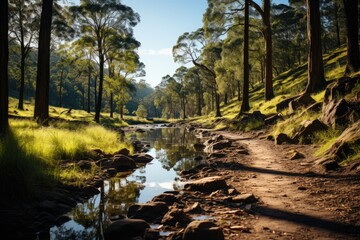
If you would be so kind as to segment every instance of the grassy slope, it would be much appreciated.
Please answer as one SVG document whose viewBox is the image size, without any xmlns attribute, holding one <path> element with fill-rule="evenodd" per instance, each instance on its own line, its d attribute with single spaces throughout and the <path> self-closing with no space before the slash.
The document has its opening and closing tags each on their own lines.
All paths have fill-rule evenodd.
<svg viewBox="0 0 360 240">
<path fill-rule="evenodd" d="M 250 90 L 250 101 L 251 111 L 260 111 L 265 115 L 276 114 L 276 105 L 283 100 L 292 96 L 298 95 L 305 90 L 307 79 L 307 63 L 304 63 L 277 76 L 274 80 L 274 91 L 275 97 L 270 101 L 264 101 L 264 88 L 256 85 L 254 90 Z M 221 108 L 222 118 L 215 118 L 215 113 L 211 113 L 210 116 L 195 118 L 194 122 L 199 123 L 205 126 L 217 129 L 239 129 L 239 127 L 234 125 L 233 119 L 237 116 L 240 108 L 240 104 L 236 99 L 232 99 L 228 105 Z M 325 78 L 329 81 L 333 81 L 343 76 L 344 74 L 346 62 L 346 49 L 343 47 L 324 55 L 323 62 L 324 62 Z M 276 135 L 281 132 L 291 136 L 299 126 L 304 119 L 311 120 L 320 117 L 320 112 L 308 112 L 301 114 L 304 109 L 300 109 L 296 114 L 291 116 L 287 114 L 287 110 L 280 112 L 284 117 L 284 121 L 279 121 L 272 129 L 272 134 Z M 341 133 L 342 128 L 320 133 L 316 135 L 316 142 L 324 146 L 316 154 L 320 156 L 336 139 Z M 311 95 L 318 103 L 323 101 L 325 91 Z M 250 130 L 260 126 L 255 122 L 241 129 Z M 358 152 L 355 157 L 360 156 Z"/>
</svg>

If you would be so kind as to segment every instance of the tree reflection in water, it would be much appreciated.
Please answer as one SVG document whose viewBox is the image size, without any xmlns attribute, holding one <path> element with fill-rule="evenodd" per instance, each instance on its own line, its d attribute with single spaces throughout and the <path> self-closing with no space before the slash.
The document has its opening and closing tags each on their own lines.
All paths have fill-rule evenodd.
<svg viewBox="0 0 360 240">
<path fill-rule="evenodd" d="M 148 182 L 158 181 L 157 184 L 169 182 L 171 188 L 175 190 L 181 189 L 181 185 L 176 181 L 177 176 L 176 172 L 189 169 L 195 165 L 194 157 L 202 155 L 202 152 L 198 152 L 194 149 L 193 144 L 199 142 L 194 135 L 181 128 L 160 128 L 153 131 L 147 131 L 143 133 L 135 133 L 126 137 L 135 140 L 147 141 L 150 145 L 151 151 L 156 160 L 149 164 L 140 168 L 127 178 L 115 178 L 104 182 L 100 188 L 101 193 L 83 204 L 79 204 L 70 214 L 73 220 L 60 227 L 51 229 L 51 239 L 100 239 L 104 239 L 103 234 L 103 230 L 110 221 L 120 215 L 126 215 L 128 208 L 132 205 L 139 202 L 140 193 L 146 186 Z M 162 188 L 156 190 L 150 187 L 151 198 L 157 194 L 157 191 L 166 191 Z M 164 178 L 160 180 L 152 175 L 159 175 Z"/>
</svg>

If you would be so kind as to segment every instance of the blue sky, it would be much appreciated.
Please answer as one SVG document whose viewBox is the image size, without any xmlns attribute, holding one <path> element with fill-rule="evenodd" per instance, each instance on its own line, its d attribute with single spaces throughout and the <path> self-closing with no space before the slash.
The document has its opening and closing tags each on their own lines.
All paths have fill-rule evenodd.
<svg viewBox="0 0 360 240">
<path fill-rule="evenodd" d="M 142 43 L 139 52 L 141 60 L 146 66 L 146 76 L 142 78 L 153 87 L 159 84 L 163 76 L 168 74 L 173 75 L 175 71 L 181 65 L 174 63 L 171 51 L 179 36 L 186 32 L 190 32 L 195 30 L 202 26 L 202 18 L 207 6 L 207 0 L 122 0 L 123 3 L 133 8 L 133 10 L 140 14 L 141 18 L 141 22 L 134 29 L 135 38 Z M 287 3 L 288 1 L 280 0 L 278 1 L 273 1 L 273 3 Z"/>
</svg>

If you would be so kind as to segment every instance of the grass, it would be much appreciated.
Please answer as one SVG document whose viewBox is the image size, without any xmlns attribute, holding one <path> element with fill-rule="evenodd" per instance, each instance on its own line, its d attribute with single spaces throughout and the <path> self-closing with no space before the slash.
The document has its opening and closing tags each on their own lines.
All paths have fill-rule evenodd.
<svg viewBox="0 0 360 240">
<path fill-rule="evenodd" d="M 67 121 L 51 121 L 49 127 L 42 127 L 32 120 L 10 119 L 10 132 L 5 138 L 1 140 L 0 151 L 0 192 L 4 195 L 11 197 L 18 196 L 24 196 L 33 190 L 36 186 L 51 183 L 57 181 L 61 181 L 66 183 L 79 185 L 84 184 L 86 180 L 90 179 L 98 173 L 99 169 L 94 165 L 90 171 L 82 171 L 76 167 L 75 162 L 82 159 L 88 159 L 96 156 L 93 149 L 101 149 L 103 152 L 111 154 L 123 148 L 127 148 L 133 151 L 131 145 L 119 141 L 119 134 L 100 125 Z M 61 167 L 63 159 L 75 163 L 66 168 Z"/>
</svg>

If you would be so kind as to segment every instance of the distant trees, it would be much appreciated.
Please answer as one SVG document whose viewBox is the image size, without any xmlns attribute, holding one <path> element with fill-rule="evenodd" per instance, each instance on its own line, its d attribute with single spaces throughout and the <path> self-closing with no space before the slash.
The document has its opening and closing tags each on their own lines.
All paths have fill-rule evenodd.
<svg viewBox="0 0 360 240">
<path fill-rule="evenodd" d="M 8 39 L 8 1 L 0 1 L 0 137 L 7 133 L 8 127 L 8 60 L 9 56 Z"/>
<path fill-rule="evenodd" d="M 71 8 L 74 14 L 75 14 L 80 25 L 79 26 L 84 39 L 91 43 L 95 46 L 99 63 L 99 85 L 96 108 L 95 115 L 95 121 L 100 122 L 100 113 L 102 104 L 102 100 L 104 80 L 104 65 L 106 61 L 106 56 L 110 49 L 114 39 L 113 36 L 120 35 L 126 35 L 131 33 L 132 29 L 139 21 L 139 15 L 133 11 L 130 7 L 122 4 L 117 0 L 106 0 L 101 2 L 93 0 L 81 0 L 80 5 Z"/>
</svg>

